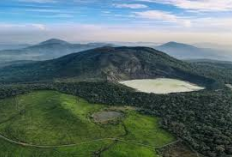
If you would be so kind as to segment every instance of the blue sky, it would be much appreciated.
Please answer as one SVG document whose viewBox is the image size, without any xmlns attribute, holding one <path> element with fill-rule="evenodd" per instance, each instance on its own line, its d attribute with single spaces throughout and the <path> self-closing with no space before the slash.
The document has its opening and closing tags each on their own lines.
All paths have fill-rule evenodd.
<svg viewBox="0 0 232 157">
<path fill-rule="evenodd" d="M 181 42 L 207 42 L 231 44 L 232 38 L 232 0 L 0 0 L 0 42 L 27 42 L 31 43 L 55 37 L 64 39 L 70 41 L 128 41 L 133 42 L 137 41 L 152 42 L 164 42 L 173 40 Z"/>
</svg>

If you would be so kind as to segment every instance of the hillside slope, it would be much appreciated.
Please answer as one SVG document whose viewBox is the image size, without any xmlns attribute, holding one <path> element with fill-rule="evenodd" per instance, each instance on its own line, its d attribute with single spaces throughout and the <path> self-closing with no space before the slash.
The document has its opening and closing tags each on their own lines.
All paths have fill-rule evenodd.
<svg viewBox="0 0 232 157">
<path fill-rule="evenodd" d="M 37 62 L 36 61 L 24 60 L 16 60 L 16 61 L 2 62 L 0 62 L 0 68 L 6 67 L 9 66 L 14 66 L 26 64 L 33 63 Z"/>
<path fill-rule="evenodd" d="M 29 64 L 16 66 L 11 66 L 0 69 L 0 82 L 22 82 L 45 81 L 49 80 L 60 79 L 73 78 L 82 80 L 91 79 L 97 79 L 115 81 L 122 80 L 135 79 L 156 78 L 161 77 L 176 78 L 190 81 L 196 83 L 200 83 L 205 82 L 209 80 L 196 74 L 190 64 L 184 62 L 171 57 L 161 52 L 151 48 L 143 47 L 101 47 L 103 48 L 98 48 L 68 55 L 57 59 Z"/>
<path fill-rule="evenodd" d="M 218 81 L 224 82 L 226 84 L 232 84 L 232 62 L 221 61 L 209 60 L 189 60 L 186 62 L 189 62 L 198 72 L 200 74 L 203 76 L 209 77 L 213 78 L 212 77 Z"/>
</svg>

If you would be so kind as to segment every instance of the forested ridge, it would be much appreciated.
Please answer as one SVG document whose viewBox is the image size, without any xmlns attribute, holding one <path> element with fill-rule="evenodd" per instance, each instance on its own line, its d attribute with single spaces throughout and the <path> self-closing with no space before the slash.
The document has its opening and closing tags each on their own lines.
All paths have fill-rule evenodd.
<svg viewBox="0 0 232 157">
<path fill-rule="evenodd" d="M 218 90 L 207 90 L 199 92 L 163 95 L 158 95 L 135 92 L 131 89 L 117 84 L 106 82 L 82 82 L 78 83 L 64 83 L 42 84 L 14 85 L 3 85 L 0 89 L 0 94 L 1 98 L 4 98 L 33 91 L 34 90 L 56 90 L 62 92 L 79 96 L 93 103 L 102 103 L 110 105 L 132 105 L 141 108 L 141 112 L 148 114 L 153 114 L 162 118 L 162 126 L 191 145 L 196 150 L 206 156 L 214 157 L 218 157 L 232 155 L 232 132 L 231 134 L 232 126 L 232 92 L 224 86 Z"/>
<path fill-rule="evenodd" d="M 19 65 L 14 65 L 0 68 L 0 83 L 28 83 L 54 81 L 67 79 L 71 79 L 84 81 L 89 80 L 103 80 L 114 81 L 136 79 L 168 78 L 172 78 L 184 80 L 201 85 L 207 86 L 215 81 L 212 77 L 205 77 L 200 74 L 189 63 L 176 59 L 164 53 L 148 47 L 100 47 L 102 48 L 91 49 L 91 50 L 75 53 L 51 60 Z"/>
</svg>

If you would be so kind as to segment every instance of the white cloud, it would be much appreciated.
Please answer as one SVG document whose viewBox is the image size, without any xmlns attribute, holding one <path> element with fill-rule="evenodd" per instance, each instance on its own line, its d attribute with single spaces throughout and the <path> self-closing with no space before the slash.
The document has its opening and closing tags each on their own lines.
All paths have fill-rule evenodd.
<svg viewBox="0 0 232 157">
<path fill-rule="evenodd" d="M 30 24 L 10 24 L 0 23 L 0 30 L 3 31 L 24 31 L 37 30 L 42 31 L 46 30 L 46 26 L 42 24 L 38 24 L 34 23 Z"/>
<path fill-rule="evenodd" d="M 137 17 L 142 18 L 148 19 L 161 20 L 173 22 L 176 22 L 177 21 L 177 17 L 174 15 L 170 13 L 161 11 L 153 10 L 147 10 L 149 11 L 138 12 L 134 12 L 135 15 L 137 15 Z"/>
<path fill-rule="evenodd" d="M 149 7 L 143 4 L 114 4 L 115 7 L 120 8 L 124 8 L 137 9 L 141 9 Z"/>
<path fill-rule="evenodd" d="M 38 8 L 34 9 L 35 8 L 31 9 L 25 9 L 25 11 L 36 12 L 49 13 L 62 13 L 62 11 L 61 10 L 53 9 L 36 9 Z"/>
<path fill-rule="evenodd" d="M 168 22 L 173 23 L 173 25 L 177 25 L 187 27 L 191 27 L 192 25 L 192 24 L 191 20 L 184 17 L 177 16 L 171 13 L 162 11 L 154 10 L 147 10 L 149 11 L 135 12 L 134 13 L 135 17 L 140 18 L 151 20 L 153 20 L 149 22 L 155 21 Z"/>
<path fill-rule="evenodd" d="M 232 17 L 230 18 L 217 18 L 212 17 L 208 18 L 201 18 L 193 19 L 192 22 L 193 27 L 199 30 L 207 32 L 208 31 L 220 33 L 222 32 L 226 32 L 231 33 L 232 31 Z"/>
<path fill-rule="evenodd" d="M 102 11 L 102 13 L 106 14 L 110 14 L 112 12 L 108 11 Z"/>
<path fill-rule="evenodd" d="M 138 0 L 136 1 L 148 2 L 152 2 L 156 3 L 167 4 L 175 6 L 183 9 L 192 10 L 207 12 L 220 11 L 231 11 L 232 7 L 232 0 Z"/>
<path fill-rule="evenodd" d="M 56 9 L 44 8 L 46 9 L 42 8 L 44 9 L 38 8 L 34 8 L 30 9 L 24 9 L 24 11 L 36 13 L 50 13 L 46 15 L 42 14 L 41 15 L 41 16 L 46 17 L 72 17 L 75 15 L 73 14 L 79 13 L 78 11 L 66 10 L 60 10 Z M 35 14 L 35 16 L 40 16 L 40 14 Z M 53 16 L 52 14 L 53 12 Z"/>
<path fill-rule="evenodd" d="M 18 0 L 22 2 L 26 2 L 39 3 L 54 3 L 57 1 L 55 0 Z"/>
<path fill-rule="evenodd" d="M 223 31 L 221 29 L 232 25 L 232 19 L 225 19 L 211 25 L 209 25 L 211 21 L 215 22 L 218 20 L 216 18 L 212 19 L 198 19 L 192 22 L 192 28 L 174 27 L 170 25 L 161 26 L 149 23 L 147 26 L 143 25 L 89 25 L 80 24 L 76 23 L 62 24 L 28 24 L 24 25 L 18 24 L 0 24 L 0 34 L 2 34 L 0 40 L 5 42 L 9 41 L 34 42 L 39 42 L 45 40 L 49 38 L 59 38 L 70 41 L 96 41 L 100 42 L 109 41 L 127 41 L 136 42 L 140 41 L 149 42 L 165 42 L 171 40 L 181 42 L 212 42 L 224 44 L 231 44 L 232 36 L 232 30 L 230 31 L 227 30 Z"/>
<path fill-rule="evenodd" d="M 46 30 L 46 26 L 42 24 L 31 24 L 31 26 L 35 28 L 43 31 Z"/>
<path fill-rule="evenodd" d="M 192 21 L 190 20 L 184 20 L 184 23 L 183 23 L 185 27 L 191 27 L 192 25 Z"/>
<path fill-rule="evenodd" d="M 163 27 L 163 29 L 168 28 L 166 29 L 173 30 L 173 28 L 177 29 L 183 29 L 183 30 L 187 29 L 188 31 L 209 32 L 223 33 L 226 32 L 231 33 L 232 31 L 232 17 L 220 17 L 222 18 L 214 17 L 189 17 L 172 14 L 173 13 L 154 10 L 147 10 L 149 11 L 133 12 L 134 16 L 132 17 L 140 18 L 144 19 L 147 24 L 147 25 L 151 25 L 155 23 L 155 24 Z M 144 21 L 140 21 L 141 24 Z M 167 24 L 167 22 L 169 23 L 171 24 Z"/>
</svg>

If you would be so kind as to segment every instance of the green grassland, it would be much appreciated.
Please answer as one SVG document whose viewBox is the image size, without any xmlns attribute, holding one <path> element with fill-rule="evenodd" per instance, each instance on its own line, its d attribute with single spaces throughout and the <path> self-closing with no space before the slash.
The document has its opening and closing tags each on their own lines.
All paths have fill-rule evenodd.
<svg viewBox="0 0 232 157">
<path fill-rule="evenodd" d="M 143 156 L 147 157 L 158 156 L 155 150 L 156 147 L 160 147 L 175 140 L 174 137 L 159 127 L 159 119 L 154 117 L 140 114 L 135 110 L 125 108 L 123 111 L 125 116 L 116 122 L 110 122 L 106 124 L 100 124 L 95 122 L 91 119 L 91 115 L 102 110 L 111 110 L 110 106 L 98 104 L 92 104 L 78 97 L 53 91 L 39 91 L 2 100 L 0 100 L 0 156 L 9 157 L 78 157 L 99 156 L 99 154 L 106 157 L 111 156 L 126 156 L 130 157 Z"/>
</svg>

